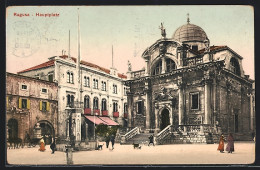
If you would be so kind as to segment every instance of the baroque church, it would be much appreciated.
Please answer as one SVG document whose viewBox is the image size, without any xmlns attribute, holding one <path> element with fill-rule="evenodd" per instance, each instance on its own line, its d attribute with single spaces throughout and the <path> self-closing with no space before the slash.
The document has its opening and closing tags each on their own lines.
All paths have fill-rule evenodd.
<svg viewBox="0 0 260 170">
<path fill-rule="evenodd" d="M 249 78 L 244 72 L 242 64 L 243 57 L 227 46 L 210 46 L 210 41 L 205 31 L 200 27 L 191 23 L 188 16 L 187 23 L 179 27 L 173 34 L 171 38 L 167 38 L 165 29 L 161 23 L 161 33 L 162 37 L 146 49 L 141 56 L 145 61 L 146 64 L 144 69 L 136 71 L 131 70 L 131 63 L 129 63 L 126 84 L 129 88 L 127 95 L 128 115 L 128 128 L 133 129 L 123 136 L 122 143 L 132 138 L 139 133 L 153 133 L 157 143 L 211 143 L 218 140 L 219 135 L 231 133 L 235 136 L 235 140 L 250 140 L 255 128 L 255 117 L 252 102 L 254 96 L 252 95 L 254 81 Z"/>
</svg>

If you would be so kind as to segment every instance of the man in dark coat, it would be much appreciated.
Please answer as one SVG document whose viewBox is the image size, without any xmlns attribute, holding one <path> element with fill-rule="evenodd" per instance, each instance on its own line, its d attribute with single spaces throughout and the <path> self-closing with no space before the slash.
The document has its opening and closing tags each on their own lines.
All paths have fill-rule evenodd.
<svg viewBox="0 0 260 170">
<path fill-rule="evenodd" d="M 112 134 L 111 139 L 112 149 L 114 149 L 115 136 L 113 135 Z"/>
<path fill-rule="evenodd" d="M 152 143 L 154 147 L 154 136 L 152 134 L 149 138 L 149 142 L 148 146 Z"/>
<path fill-rule="evenodd" d="M 56 140 L 53 140 L 50 146 L 50 147 L 52 151 L 51 155 L 52 154 L 54 154 L 56 146 L 55 141 Z"/>
<path fill-rule="evenodd" d="M 110 147 L 109 146 L 110 138 L 108 134 L 106 134 L 105 139 L 106 144 L 106 148 Z"/>
</svg>

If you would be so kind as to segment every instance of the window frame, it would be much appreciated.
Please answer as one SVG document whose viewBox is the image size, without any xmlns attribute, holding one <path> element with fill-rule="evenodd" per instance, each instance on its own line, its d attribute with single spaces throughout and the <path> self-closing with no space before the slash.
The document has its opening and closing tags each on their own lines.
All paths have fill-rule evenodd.
<svg viewBox="0 0 260 170">
<path fill-rule="evenodd" d="M 200 110 L 200 93 L 198 92 L 191 92 L 190 95 L 190 110 Z M 193 106 L 194 103 L 193 102 L 193 96 L 195 96 L 195 95 L 199 96 L 197 98 L 197 108 L 193 108 L 194 104 Z"/>
</svg>

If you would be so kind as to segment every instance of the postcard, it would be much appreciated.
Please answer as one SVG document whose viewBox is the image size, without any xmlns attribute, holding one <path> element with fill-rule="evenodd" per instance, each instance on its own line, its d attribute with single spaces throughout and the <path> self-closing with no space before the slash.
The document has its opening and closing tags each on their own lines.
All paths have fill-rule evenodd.
<svg viewBox="0 0 260 170">
<path fill-rule="evenodd" d="M 6 161 L 6 166 L 73 166 L 77 165 L 88 166 L 125 166 L 138 165 L 142 166 L 223 165 L 252 165 L 255 161 L 255 141 L 256 121 L 255 117 L 254 28 L 254 7 L 247 5 L 108 5 L 93 6 L 89 5 L 80 6 L 7 6 L 6 11 Z"/>
</svg>

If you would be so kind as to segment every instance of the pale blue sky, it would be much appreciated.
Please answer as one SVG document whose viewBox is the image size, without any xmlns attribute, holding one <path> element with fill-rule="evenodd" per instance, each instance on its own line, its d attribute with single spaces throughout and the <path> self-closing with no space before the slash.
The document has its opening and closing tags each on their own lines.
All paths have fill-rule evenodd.
<svg viewBox="0 0 260 170">
<path fill-rule="evenodd" d="M 187 23 L 187 13 L 189 13 L 190 19 L 190 23 L 197 25 L 203 28 L 209 38 L 212 45 L 227 45 L 239 54 L 244 58 L 243 63 L 245 74 L 249 74 L 252 79 L 254 79 L 254 23 L 253 8 L 249 6 L 229 6 L 225 5 L 211 6 L 175 6 L 170 6 L 73 6 L 23 7 L 9 7 L 7 10 L 6 24 L 7 43 L 6 50 L 7 54 L 6 59 L 8 72 L 16 72 L 46 61 L 49 57 L 54 56 L 61 55 L 63 49 L 68 52 L 68 35 L 70 29 L 71 35 L 71 55 L 77 57 L 77 8 L 79 8 L 80 18 L 81 42 L 81 59 L 94 63 L 107 68 L 110 68 L 112 64 L 111 49 L 113 44 L 114 50 L 114 66 L 122 73 L 126 73 L 127 69 L 127 60 L 131 61 L 133 70 L 141 69 L 145 64 L 141 56 L 143 51 L 161 37 L 159 27 L 162 21 L 166 29 L 167 38 L 170 38 L 176 29 Z M 30 42 L 32 48 L 36 50 L 31 55 L 23 57 L 17 56 L 17 52 L 14 52 L 14 43 L 17 37 L 17 32 L 22 23 L 28 23 L 32 31 L 33 37 Z M 35 13 L 59 13 L 59 17 L 36 17 Z M 14 13 L 29 13 L 30 17 L 20 17 L 14 16 Z M 20 33 L 25 29 L 22 27 Z"/>
</svg>

